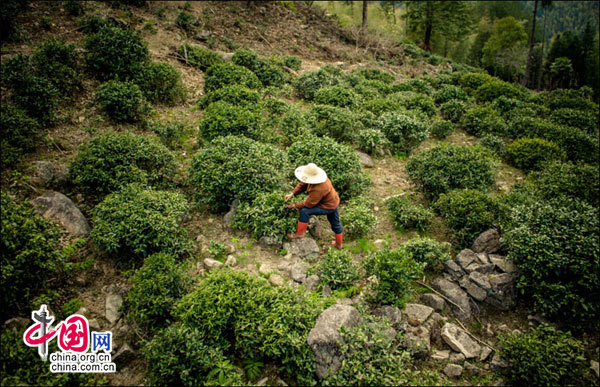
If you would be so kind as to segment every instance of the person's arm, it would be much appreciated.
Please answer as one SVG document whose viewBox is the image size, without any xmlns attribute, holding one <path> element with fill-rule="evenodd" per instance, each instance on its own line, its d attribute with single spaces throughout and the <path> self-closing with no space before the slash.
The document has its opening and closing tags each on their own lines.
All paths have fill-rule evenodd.
<svg viewBox="0 0 600 387">
<path fill-rule="evenodd" d="M 306 191 L 308 185 L 307 183 L 299 182 L 295 188 L 292 191 L 293 196 L 296 196 L 301 193 L 305 191 Z"/>
<path fill-rule="evenodd" d="M 303 207 L 311 208 L 316 206 L 321 200 L 324 195 L 324 194 L 321 190 L 317 189 L 312 189 L 308 194 L 308 195 L 305 201 L 295 204 L 295 207 L 298 209 L 305 208 Z"/>
</svg>

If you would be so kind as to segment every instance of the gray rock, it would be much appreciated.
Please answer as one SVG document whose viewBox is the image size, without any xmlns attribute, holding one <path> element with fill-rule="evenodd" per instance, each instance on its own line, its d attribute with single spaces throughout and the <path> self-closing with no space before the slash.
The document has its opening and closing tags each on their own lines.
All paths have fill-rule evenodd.
<svg viewBox="0 0 600 387">
<path fill-rule="evenodd" d="M 489 255 L 490 260 L 497 268 L 503 272 L 508 273 L 512 273 L 516 271 L 516 267 L 514 263 L 511 261 L 506 259 L 502 256 L 494 254 L 490 254 L 492 255 Z"/>
<path fill-rule="evenodd" d="M 270 377 L 265 377 L 263 378 L 256 383 L 256 387 L 257 386 L 259 387 L 264 385 L 268 382 L 269 378 Z"/>
<path fill-rule="evenodd" d="M 279 263 L 277 267 L 278 269 L 279 270 L 285 272 L 289 272 L 291 264 L 287 261 L 283 261 Z"/>
<path fill-rule="evenodd" d="M 448 350 L 436 350 L 431 356 L 431 358 L 435 360 L 444 361 L 449 359 L 450 351 Z"/>
<path fill-rule="evenodd" d="M 226 260 L 225 262 L 225 266 L 229 266 L 232 267 L 237 265 L 237 261 L 235 257 L 233 255 L 229 255 Z"/>
<path fill-rule="evenodd" d="M 473 298 L 478 301 L 484 301 L 487 297 L 487 291 L 478 286 L 474 283 L 466 276 L 459 281 L 460 286 L 467 291 L 468 294 Z"/>
<path fill-rule="evenodd" d="M 476 261 L 477 257 L 475 253 L 471 250 L 469 249 L 465 249 L 463 250 L 457 254 L 456 258 L 456 262 L 464 269 L 465 269 L 472 263 Z"/>
<path fill-rule="evenodd" d="M 230 210 L 223 216 L 223 220 L 226 226 L 230 226 L 236 213 L 237 209 L 239 205 L 239 201 L 238 199 L 234 199 L 230 206 Z"/>
<path fill-rule="evenodd" d="M 463 363 L 465 360 L 465 356 L 461 353 L 452 352 L 449 357 L 449 361 L 452 363 Z"/>
<path fill-rule="evenodd" d="M 290 275 L 290 276 L 294 281 L 299 282 L 303 282 L 306 278 L 306 272 L 308 268 L 308 265 L 304 262 L 297 262 L 291 266 Z"/>
<path fill-rule="evenodd" d="M 372 168 L 374 167 L 374 163 L 370 156 L 368 154 L 358 151 L 357 152 L 359 156 L 360 160 L 360 161 L 363 167 L 368 168 Z"/>
<path fill-rule="evenodd" d="M 496 370 L 500 370 L 504 369 L 508 367 L 508 363 L 502 359 L 501 358 L 497 353 L 494 353 L 490 364 L 492 369 Z"/>
<path fill-rule="evenodd" d="M 492 263 L 488 264 L 484 264 L 479 266 L 476 270 L 477 271 L 484 274 L 489 274 L 494 272 L 495 267 L 496 266 Z"/>
<path fill-rule="evenodd" d="M 282 276 L 278 274 L 271 274 L 269 277 L 269 283 L 274 286 L 283 286 L 284 284 L 284 280 Z"/>
<path fill-rule="evenodd" d="M 599 370 L 599 362 L 594 360 L 590 360 L 590 368 L 596 376 L 596 378 L 600 377 Z"/>
<path fill-rule="evenodd" d="M 477 260 L 480 264 L 484 265 L 492 263 L 491 262 L 488 257 L 488 254 L 484 252 L 480 252 L 482 253 L 476 253 Z"/>
<path fill-rule="evenodd" d="M 303 238 L 293 239 L 288 242 L 284 243 L 283 247 L 287 252 L 302 258 L 306 257 L 310 255 L 318 255 L 320 250 L 315 240 L 309 237 L 305 237 Z"/>
<path fill-rule="evenodd" d="M 88 311 L 87 308 L 86 308 L 82 306 L 83 307 L 81 307 L 74 313 L 77 314 L 81 315 L 86 316 L 88 315 Z"/>
<path fill-rule="evenodd" d="M 308 230 L 310 234 L 314 239 L 319 240 L 323 240 L 330 239 L 333 235 L 332 231 L 327 227 L 323 225 L 317 216 L 311 216 L 309 221 Z"/>
<path fill-rule="evenodd" d="M 421 294 L 420 300 L 422 303 L 431 307 L 437 312 L 441 312 L 444 308 L 446 303 L 444 299 L 440 296 L 436 294 L 432 293 L 427 293 L 422 295 Z"/>
<path fill-rule="evenodd" d="M 4 322 L 4 327 L 7 329 L 14 329 L 18 331 L 24 331 L 32 322 L 31 320 L 26 318 L 20 317 L 14 317 L 10 319 L 9 319 Z"/>
<path fill-rule="evenodd" d="M 476 272 L 471 272 L 469 275 L 469 279 L 482 288 L 486 290 L 491 290 L 492 288 L 487 276 L 479 272 L 475 271 Z"/>
<path fill-rule="evenodd" d="M 97 319 L 90 319 L 88 320 L 89 326 L 92 330 L 99 331 L 100 329 L 100 325 Z"/>
<path fill-rule="evenodd" d="M 431 335 L 430 330 L 423 326 L 414 327 L 405 323 L 404 330 L 404 334 L 399 343 L 401 347 L 409 350 L 414 357 L 423 359 L 427 357 L 431 349 L 431 344 L 430 339 Z"/>
<path fill-rule="evenodd" d="M 423 324 L 427 319 L 433 313 L 434 309 L 428 306 L 419 304 L 407 303 L 404 310 L 404 314 L 409 324 L 416 326 Z"/>
<path fill-rule="evenodd" d="M 315 291 L 320 280 L 320 279 L 317 275 L 313 274 L 312 274 L 305 279 L 303 283 L 306 289 L 306 290 L 311 292 Z"/>
<path fill-rule="evenodd" d="M 402 314 L 399 308 L 392 306 L 386 305 L 380 307 L 376 310 L 376 314 L 379 316 L 387 318 L 391 325 L 396 325 L 400 322 L 402 318 Z"/>
<path fill-rule="evenodd" d="M 461 376 L 463 369 L 463 367 L 459 365 L 455 364 L 447 364 L 443 371 L 448 377 L 457 379 Z"/>
<path fill-rule="evenodd" d="M 267 275 L 273 271 L 273 267 L 268 263 L 262 263 L 259 268 L 259 270 L 258 270 L 260 274 Z"/>
<path fill-rule="evenodd" d="M 322 289 L 322 295 L 323 297 L 327 297 L 331 295 L 332 294 L 332 290 L 330 286 L 327 284 L 325 284 Z"/>
<path fill-rule="evenodd" d="M 123 298 L 118 294 L 108 294 L 106 298 L 105 305 L 106 309 L 105 314 L 106 319 L 108 320 L 110 324 L 114 324 L 120 319 L 121 315 L 121 307 L 123 303 Z"/>
<path fill-rule="evenodd" d="M 486 346 L 482 346 L 481 350 L 480 357 L 479 356 L 480 361 L 486 361 L 492 352 L 491 348 L 490 348 Z"/>
<path fill-rule="evenodd" d="M 56 188 L 64 186 L 67 182 L 68 178 L 68 169 L 65 164 L 60 164 L 47 161 L 34 161 L 35 170 L 32 179 L 32 183 L 41 185 L 47 188 L 56 187 Z"/>
<path fill-rule="evenodd" d="M 123 343 L 119 349 L 116 353 L 112 358 L 113 362 L 118 366 L 121 367 L 125 365 L 131 361 L 135 356 L 135 352 L 127 343 Z"/>
<path fill-rule="evenodd" d="M 461 268 L 455 261 L 451 260 L 448 260 L 444 262 L 444 267 L 447 273 L 449 273 L 454 279 L 458 279 L 462 277 L 465 273 Z"/>
<path fill-rule="evenodd" d="M 209 258 L 205 258 L 203 261 L 204 267 L 205 265 L 206 270 L 210 271 L 221 267 L 223 266 L 223 263 L 219 261 Z"/>
<path fill-rule="evenodd" d="M 471 273 L 478 270 L 481 266 L 479 263 L 475 262 L 474 262 L 470 264 L 465 268 L 466 272 L 470 274 Z"/>
<path fill-rule="evenodd" d="M 434 280 L 433 284 L 440 292 L 442 294 L 454 303 L 458 305 L 460 309 L 450 303 L 450 306 L 459 319 L 468 319 L 471 315 L 471 309 L 468 294 L 455 283 L 439 277 Z"/>
<path fill-rule="evenodd" d="M 318 318 L 314 326 L 311 330 L 307 338 L 307 342 L 315 354 L 317 376 L 322 379 L 334 373 L 339 369 L 342 360 L 342 356 L 339 350 L 339 346 L 342 340 L 338 329 L 343 326 L 347 328 L 355 327 L 361 322 L 362 318 L 356 309 L 346 305 L 336 304 L 323 311 Z"/>
<path fill-rule="evenodd" d="M 446 323 L 442 328 L 441 335 L 442 339 L 454 350 L 463 354 L 468 359 L 478 357 L 481 350 L 481 346 L 468 335 L 463 329 L 452 323 Z"/>
<path fill-rule="evenodd" d="M 51 219 L 57 222 L 61 225 L 71 234 L 75 236 L 82 236 L 90 233 L 90 227 L 87 221 L 81 212 L 73 202 L 66 196 L 58 192 L 50 192 L 36 198 L 32 201 L 37 212 L 43 217 L 47 219 Z"/>
<path fill-rule="evenodd" d="M 511 283 L 514 281 L 514 277 L 510 274 L 506 273 L 501 273 L 503 274 L 498 274 L 490 275 L 489 278 L 489 282 L 494 289 L 496 289 L 503 285 L 506 285 Z"/>
<path fill-rule="evenodd" d="M 472 248 L 473 251 L 477 253 L 483 252 L 490 253 L 494 253 L 500 249 L 500 237 L 498 231 L 495 229 L 489 229 L 478 236 L 474 242 Z"/>
<path fill-rule="evenodd" d="M 272 237 L 264 236 L 260 238 L 259 243 L 261 246 L 268 247 L 281 247 L 282 245 L 283 237 Z"/>
<path fill-rule="evenodd" d="M 473 375 L 479 375 L 483 373 L 485 371 L 480 368 L 468 362 L 465 362 L 464 365 L 464 370 L 469 373 Z"/>
</svg>

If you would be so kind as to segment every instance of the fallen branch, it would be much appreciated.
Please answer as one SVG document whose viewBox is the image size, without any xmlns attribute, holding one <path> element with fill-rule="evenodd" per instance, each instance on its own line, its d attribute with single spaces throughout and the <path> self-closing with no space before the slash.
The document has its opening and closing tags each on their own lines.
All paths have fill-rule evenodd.
<svg viewBox="0 0 600 387">
<path fill-rule="evenodd" d="M 416 283 L 427 288 L 432 291 L 436 294 L 443 298 L 451 304 L 455 306 L 464 313 L 466 314 L 467 313 L 464 309 L 454 302 L 450 300 L 450 299 L 434 289 L 422 282 L 418 281 L 416 281 Z"/>
</svg>

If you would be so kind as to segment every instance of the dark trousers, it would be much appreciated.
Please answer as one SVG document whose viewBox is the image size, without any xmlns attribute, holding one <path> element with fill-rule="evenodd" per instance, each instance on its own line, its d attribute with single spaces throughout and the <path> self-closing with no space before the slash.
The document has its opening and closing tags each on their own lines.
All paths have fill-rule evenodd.
<svg viewBox="0 0 600 387">
<path fill-rule="evenodd" d="M 327 218 L 331 225 L 331 228 L 335 234 L 339 234 L 343 232 L 342 226 L 340 221 L 339 214 L 337 208 L 332 210 L 320 208 L 316 206 L 312 208 L 308 208 L 304 207 L 300 211 L 299 221 L 301 222 L 308 223 L 311 215 L 327 215 Z"/>
</svg>

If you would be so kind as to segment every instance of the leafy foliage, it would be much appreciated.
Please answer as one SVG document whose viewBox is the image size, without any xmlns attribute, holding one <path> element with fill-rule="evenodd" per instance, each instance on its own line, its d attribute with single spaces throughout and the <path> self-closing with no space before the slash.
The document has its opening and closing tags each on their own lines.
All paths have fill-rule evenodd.
<svg viewBox="0 0 600 387">
<path fill-rule="evenodd" d="M 364 129 L 359 131 L 356 137 L 356 141 L 360 149 L 367 153 L 372 154 L 376 154 L 377 151 L 387 148 L 391 144 L 387 138 L 384 133 L 377 129 Z"/>
<path fill-rule="evenodd" d="M 490 134 L 485 134 L 480 138 L 479 144 L 491 150 L 495 153 L 500 156 L 504 155 L 505 151 L 505 144 L 504 140 L 500 137 Z"/>
<path fill-rule="evenodd" d="M 149 107 L 140 88 L 134 82 L 120 82 L 115 80 L 111 80 L 100 85 L 95 94 L 96 99 L 101 108 L 113 119 L 118 122 L 128 122 L 132 123 L 142 120 L 149 111 Z"/>
<path fill-rule="evenodd" d="M 30 151 L 34 148 L 39 129 L 39 124 L 33 119 L 27 116 L 26 112 L 18 108 L 11 104 L 2 103 L 0 108 L 1 112 L 0 119 L 0 144 L 1 162 L 3 166 L 12 166 L 19 162 L 23 154 Z"/>
<path fill-rule="evenodd" d="M 357 106 L 358 99 L 355 93 L 349 88 L 345 87 L 339 86 L 327 86 L 323 87 L 316 91 L 314 98 L 314 102 L 319 104 L 330 105 L 341 107 L 353 108 Z"/>
<path fill-rule="evenodd" d="M 592 109 L 584 111 L 567 108 L 562 108 L 552 111 L 550 118 L 550 120 L 559 124 L 578 128 L 590 134 L 598 133 L 598 110 L 596 107 L 595 111 Z"/>
<path fill-rule="evenodd" d="M 205 71 L 212 66 L 224 62 L 224 58 L 219 53 L 196 45 L 191 45 L 186 43 L 177 49 L 177 52 L 180 57 L 180 59 L 199 69 Z"/>
<path fill-rule="evenodd" d="M 288 232 L 293 231 L 297 220 L 297 210 L 285 208 L 284 194 L 283 190 L 259 194 L 252 202 L 241 202 L 235 214 L 232 224 L 234 228 L 249 231 L 254 238 L 259 239 L 262 237 L 282 237 Z"/>
<path fill-rule="evenodd" d="M 369 234 L 374 229 L 378 222 L 377 217 L 373 212 L 372 207 L 372 201 L 363 196 L 350 199 L 343 208 L 343 212 L 341 217 L 343 222 L 345 236 L 351 238 L 355 238 Z"/>
<path fill-rule="evenodd" d="M 432 123 L 430 131 L 432 136 L 435 138 L 442 139 L 446 138 L 455 128 L 455 126 L 452 122 L 443 120 L 437 120 Z"/>
<path fill-rule="evenodd" d="M 430 238 L 425 237 L 421 238 L 414 238 L 402 244 L 402 248 L 412 255 L 413 259 L 419 262 L 426 264 L 425 269 L 432 271 L 440 271 L 442 267 L 442 263 L 451 258 L 450 255 L 450 251 L 451 245 L 446 242 L 439 242 Z"/>
<path fill-rule="evenodd" d="M 506 147 L 506 154 L 511 163 L 518 168 L 528 171 L 540 168 L 542 163 L 546 161 L 552 161 L 556 160 L 561 161 L 565 160 L 566 156 L 565 152 L 552 142 L 537 138 L 523 138 L 514 141 Z"/>
<path fill-rule="evenodd" d="M 455 123 L 459 122 L 463 116 L 467 111 L 465 103 L 459 100 L 453 99 L 441 104 L 440 109 L 443 118 L 452 122 Z"/>
<path fill-rule="evenodd" d="M 498 112 L 490 106 L 481 106 L 470 109 L 466 113 L 462 118 L 462 125 L 465 131 L 472 135 L 479 136 L 486 134 L 504 135 L 507 129 L 504 121 Z"/>
<path fill-rule="evenodd" d="M 256 139 L 260 138 L 262 129 L 261 112 L 257 105 L 235 105 L 222 101 L 218 101 L 211 104 L 205 111 L 199 126 L 199 143 L 202 138 L 211 140 L 219 136 L 234 135 L 244 135 L 248 137 Z"/>
<path fill-rule="evenodd" d="M 61 38 L 50 38 L 37 47 L 32 56 L 32 62 L 38 75 L 48 80 L 60 93 L 65 94 L 82 89 L 82 80 L 79 72 L 78 57 L 74 43 L 67 43 Z"/>
<path fill-rule="evenodd" d="M 394 196 L 388 200 L 387 204 L 389 212 L 393 220 L 396 227 L 401 230 L 408 229 L 416 229 L 423 232 L 429 225 L 435 214 L 430 210 L 419 204 L 414 202 L 408 196 Z"/>
<path fill-rule="evenodd" d="M 386 83 L 392 83 L 395 79 L 394 75 L 383 71 L 379 69 L 371 68 L 360 68 L 351 72 L 355 74 L 368 80 L 377 80 Z"/>
<path fill-rule="evenodd" d="M 174 121 L 167 123 L 161 123 L 155 124 L 151 126 L 152 131 L 157 134 L 163 144 L 171 149 L 177 148 L 176 147 L 181 144 L 182 136 L 185 128 L 183 123 Z"/>
<path fill-rule="evenodd" d="M 360 279 L 359 268 L 357 264 L 352 260 L 352 255 L 349 251 L 333 249 L 330 249 L 325 256 L 325 259 L 319 262 L 317 266 L 317 273 L 318 271 L 322 283 L 330 286 L 332 290 L 343 289 L 347 288 L 353 285 L 356 281 Z"/>
<path fill-rule="evenodd" d="M 234 85 L 226 86 L 211 92 L 201 98 L 198 102 L 199 107 L 204 109 L 214 102 L 221 101 L 234 105 L 251 105 L 258 104 L 260 99 L 260 95 L 258 91 L 249 89 L 246 87 L 235 84 Z"/>
<path fill-rule="evenodd" d="M 436 113 L 436 107 L 434 102 L 432 98 L 426 95 L 418 93 L 408 92 L 402 92 L 404 93 L 391 94 L 388 98 L 396 103 L 400 106 L 408 110 L 413 110 L 420 111 L 424 113 L 429 117 L 433 117 Z"/>
<path fill-rule="evenodd" d="M 299 97 L 308 100 L 313 100 L 318 90 L 323 87 L 336 85 L 340 82 L 334 75 L 322 69 L 316 71 L 304 74 L 299 77 L 294 84 L 295 90 Z"/>
<path fill-rule="evenodd" d="M 398 152 L 403 152 L 407 153 L 428 137 L 428 123 L 414 116 L 401 112 L 389 112 L 383 114 L 376 123 L 376 127 L 384 133 L 390 142 L 394 144 L 393 148 Z"/>
<path fill-rule="evenodd" d="M 594 166 L 585 164 L 575 164 L 568 162 L 553 161 L 545 164 L 541 170 L 532 173 L 532 177 L 535 183 L 539 195 L 547 199 L 555 198 L 560 195 L 566 195 L 578 198 L 596 207 L 600 207 L 600 187 L 597 180 L 599 175 L 598 166 Z"/>
<path fill-rule="evenodd" d="M 468 95 L 459 87 L 451 85 L 444 85 L 434 93 L 433 96 L 436 104 L 442 104 L 448 102 L 452 100 L 463 100 L 463 101 L 468 99 Z"/>
<path fill-rule="evenodd" d="M 205 92 L 210 92 L 229 85 L 238 84 L 253 89 L 261 87 L 261 82 L 253 72 L 244 67 L 229 63 L 217 63 L 208 68 L 206 71 L 205 83 L 204 88 Z"/>
<path fill-rule="evenodd" d="M 515 99 L 522 100 L 526 97 L 526 89 L 511 83 L 500 80 L 496 78 L 492 78 L 477 88 L 474 94 L 478 102 L 490 102 L 502 96 Z"/>
<path fill-rule="evenodd" d="M 340 107 L 325 105 L 312 105 L 304 117 L 307 127 L 311 128 L 313 133 L 319 136 L 328 136 L 337 140 L 350 142 L 354 137 L 358 129 L 359 121 L 358 123 L 355 116 L 350 109 Z"/>
<path fill-rule="evenodd" d="M 171 105 L 184 100 L 185 94 L 185 89 L 181 77 L 181 72 L 172 65 L 167 63 L 152 62 L 142 68 L 135 78 L 135 83 L 139 86 L 147 100 L 153 103 L 161 103 Z"/>
</svg>

